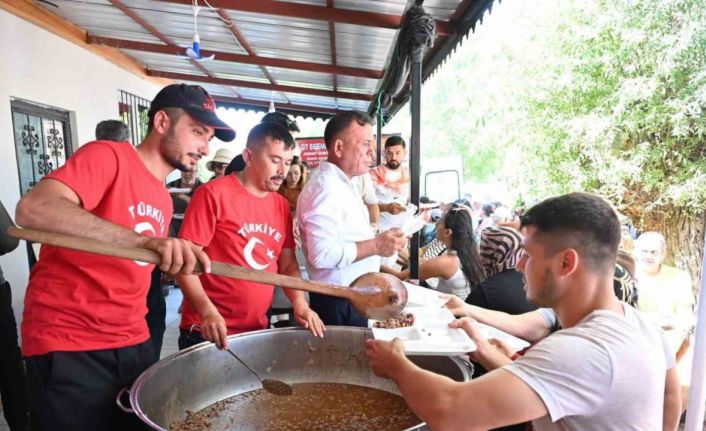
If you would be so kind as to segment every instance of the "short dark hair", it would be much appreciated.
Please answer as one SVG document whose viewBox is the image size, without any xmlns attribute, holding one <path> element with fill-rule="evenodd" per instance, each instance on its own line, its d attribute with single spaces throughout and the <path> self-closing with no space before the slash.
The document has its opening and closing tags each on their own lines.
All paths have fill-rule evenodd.
<svg viewBox="0 0 706 431">
<path fill-rule="evenodd" d="M 244 170 L 246 166 L 246 163 L 242 154 L 237 154 L 239 155 L 235 156 L 226 168 L 225 175 L 229 175 L 235 172 L 240 172 Z"/>
<path fill-rule="evenodd" d="M 394 135 L 396 136 L 391 136 L 386 139 L 384 146 L 385 149 L 395 146 L 400 145 L 404 148 L 406 149 L 406 144 L 403 138 L 400 136 Z"/>
<path fill-rule="evenodd" d="M 547 249 L 550 256 L 565 248 L 575 248 L 585 260 L 587 268 L 591 270 L 609 270 L 612 274 L 616 259 L 621 236 L 620 225 L 616 212 L 607 201 L 597 196 L 586 193 L 571 193 L 550 198 L 543 201 L 529 209 L 526 214 L 521 217 L 521 228 L 532 226 L 536 228 L 541 237 L 547 237 Z"/>
<path fill-rule="evenodd" d="M 267 123 L 259 123 L 251 129 L 247 137 L 246 148 L 251 149 L 261 148 L 267 138 L 277 141 L 283 142 L 286 149 L 291 149 L 295 148 L 296 144 L 294 139 L 289 131 L 277 123 L 265 122 Z"/>
<path fill-rule="evenodd" d="M 124 122 L 117 120 L 105 120 L 98 123 L 96 126 L 95 132 L 96 140 L 105 140 L 119 142 L 130 141 L 130 131 L 128 126 Z"/>
<path fill-rule="evenodd" d="M 330 118 L 326 126 L 324 134 L 324 138 L 327 149 L 331 148 L 336 139 L 341 132 L 346 129 L 354 122 L 361 126 L 368 125 L 374 125 L 374 120 L 367 114 L 360 111 L 352 110 L 339 113 Z"/>
<path fill-rule="evenodd" d="M 176 124 L 181 117 L 187 112 L 180 108 L 168 107 L 157 110 L 153 112 L 151 110 L 148 114 L 148 120 L 147 135 L 153 130 L 154 126 L 154 118 L 157 112 L 161 111 L 165 112 L 165 113 L 173 124 Z"/>
<path fill-rule="evenodd" d="M 260 122 L 263 123 L 274 123 L 278 124 L 286 129 L 290 132 L 301 132 L 295 120 L 293 120 L 287 115 L 281 112 L 269 112 L 263 116 Z"/>
</svg>

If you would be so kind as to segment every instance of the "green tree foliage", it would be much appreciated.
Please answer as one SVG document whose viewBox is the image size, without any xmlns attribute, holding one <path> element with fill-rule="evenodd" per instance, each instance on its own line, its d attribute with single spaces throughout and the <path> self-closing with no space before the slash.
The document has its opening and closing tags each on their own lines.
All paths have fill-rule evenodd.
<svg viewBox="0 0 706 431">
<path fill-rule="evenodd" d="M 466 180 L 485 182 L 491 180 L 505 180 L 509 190 L 531 201 L 570 191 L 593 191 L 609 199 L 641 228 L 659 230 L 667 236 L 669 250 L 678 266 L 688 269 L 695 283 L 699 279 L 706 215 L 706 2 L 699 0 L 503 0 L 425 85 L 422 94 L 422 157 L 463 154 Z M 410 119 L 407 111 L 393 119 L 392 128 L 403 131 Z"/>
<path fill-rule="evenodd" d="M 700 214 L 706 206 L 706 5 L 700 0 L 622 0 L 596 2 L 565 10 L 550 48 L 557 56 L 546 72 L 557 78 L 543 81 L 541 88 L 527 99 L 531 131 L 536 140 L 534 144 L 524 142 L 524 149 L 535 148 L 539 167 L 546 169 L 548 180 L 563 184 L 563 188 L 595 190 L 610 198 L 617 204 L 649 211 L 667 207 L 678 207 L 693 214 Z"/>
<path fill-rule="evenodd" d="M 512 190 L 534 199 L 572 190 L 595 190 L 622 206 L 634 206 L 647 210 L 674 205 L 696 214 L 706 209 L 706 4 L 701 0 L 617 0 L 613 1 L 547 0 L 532 2 L 504 0 L 424 86 L 422 105 L 422 157 L 463 154 L 466 179 L 479 182 L 503 178 Z M 410 115 L 402 110 L 388 130 L 406 130 Z"/>
</svg>

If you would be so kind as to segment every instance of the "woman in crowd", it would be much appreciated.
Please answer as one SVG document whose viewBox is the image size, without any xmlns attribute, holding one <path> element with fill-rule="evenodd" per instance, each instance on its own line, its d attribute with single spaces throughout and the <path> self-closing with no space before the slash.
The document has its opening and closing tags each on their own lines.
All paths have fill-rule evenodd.
<svg viewBox="0 0 706 431">
<path fill-rule="evenodd" d="M 291 164 L 285 180 L 279 188 L 278 192 L 287 199 L 289 205 L 290 211 L 295 212 L 297 200 L 304 186 L 305 182 L 304 170 L 300 158 L 295 156 Z"/>
<path fill-rule="evenodd" d="M 452 207 L 437 221 L 436 236 L 446 247 L 446 251 L 441 255 L 428 260 L 421 263 L 419 269 L 420 282 L 437 276 L 439 280 L 437 290 L 444 293 L 453 294 L 463 300 L 468 296 L 474 286 L 478 285 L 484 277 L 483 269 L 481 266 L 477 243 L 474 238 L 471 217 L 470 213 L 463 207 Z M 409 278 L 409 270 L 399 271 L 383 266 L 380 270 L 394 275 L 403 280 Z"/>
<path fill-rule="evenodd" d="M 486 228 L 481 232 L 480 251 L 481 263 L 487 277 L 478 287 L 473 290 L 466 300 L 467 303 L 488 309 L 506 312 L 510 314 L 519 314 L 534 310 L 538 308 L 527 301 L 524 286 L 523 276 L 515 268 L 522 255 L 521 243 L 522 235 L 514 229 L 507 227 L 491 226 Z"/>
<path fill-rule="evenodd" d="M 493 213 L 494 215 L 494 210 L 493 206 L 489 204 L 484 204 L 480 213 L 480 220 L 479 224 L 476 229 L 476 234 L 479 239 L 483 230 L 488 227 L 494 225 Z"/>
</svg>

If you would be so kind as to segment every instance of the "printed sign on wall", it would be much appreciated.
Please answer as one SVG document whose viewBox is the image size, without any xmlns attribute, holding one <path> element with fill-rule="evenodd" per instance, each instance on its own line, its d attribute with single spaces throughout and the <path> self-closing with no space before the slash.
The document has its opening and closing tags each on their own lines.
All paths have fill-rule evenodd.
<svg viewBox="0 0 706 431">
<path fill-rule="evenodd" d="M 304 138 L 302 139 L 297 139 L 297 142 L 301 151 L 301 159 L 307 164 L 310 169 L 314 169 L 318 167 L 320 161 L 326 161 L 328 154 L 326 148 L 325 143 L 323 138 Z"/>
</svg>

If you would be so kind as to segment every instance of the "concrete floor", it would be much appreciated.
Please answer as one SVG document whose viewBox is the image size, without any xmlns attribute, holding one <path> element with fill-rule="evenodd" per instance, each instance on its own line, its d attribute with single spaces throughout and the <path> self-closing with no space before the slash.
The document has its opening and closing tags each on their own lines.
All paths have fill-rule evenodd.
<svg viewBox="0 0 706 431">
<path fill-rule="evenodd" d="M 170 288 L 169 293 L 166 298 L 167 313 L 166 314 L 166 326 L 160 358 L 164 358 L 178 351 L 178 343 L 180 316 L 178 309 L 182 301 L 183 296 L 181 290 L 177 288 Z"/>
</svg>

